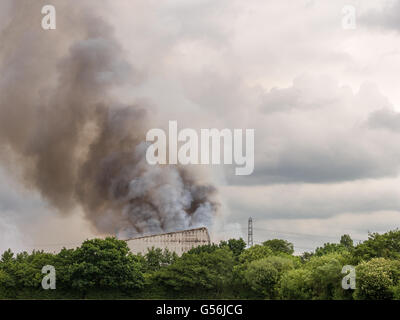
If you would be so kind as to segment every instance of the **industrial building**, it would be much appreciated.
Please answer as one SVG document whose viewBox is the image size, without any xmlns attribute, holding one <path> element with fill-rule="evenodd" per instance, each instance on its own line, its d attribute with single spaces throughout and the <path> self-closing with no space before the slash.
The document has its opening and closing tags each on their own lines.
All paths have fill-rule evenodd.
<svg viewBox="0 0 400 320">
<path fill-rule="evenodd" d="M 166 249 L 179 255 L 184 253 L 197 246 L 210 244 L 210 236 L 206 227 L 198 228 L 161 234 L 133 238 L 126 240 L 129 248 L 134 253 L 146 253 L 148 248 L 153 248 L 151 247 L 159 248 L 163 250 Z"/>
</svg>

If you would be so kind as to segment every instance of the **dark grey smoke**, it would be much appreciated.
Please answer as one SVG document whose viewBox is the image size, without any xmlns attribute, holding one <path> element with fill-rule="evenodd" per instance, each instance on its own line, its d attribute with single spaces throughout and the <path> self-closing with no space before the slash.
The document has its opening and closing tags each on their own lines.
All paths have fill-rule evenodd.
<svg viewBox="0 0 400 320">
<path fill-rule="evenodd" d="M 0 9 L 9 9 L 10 21 L 3 20 L 0 31 L 0 136 L 1 160 L 13 170 L 22 170 L 22 181 L 27 187 L 37 190 L 54 208 L 63 213 L 68 213 L 77 205 L 82 207 L 87 217 L 99 232 L 113 233 L 117 232 L 122 236 L 178 230 L 194 226 L 209 225 L 217 209 L 215 198 L 216 190 L 211 186 L 198 182 L 194 174 L 185 168 L 176 166 L 149 166 L 145 159 L 146 145 L 144 141 L 145 134 L 150 126 L 151 117 L 145 106 L 121 104 L 112 92 L 114 88 L 129 81 L 137 81 L 134 69 L 126 62 L 122 49 L 114 38 L 112 29 L 94 13 L 93 7 L 84 8 L 76 2 L 66 1 L 52 1 L 57 10 L 57 30 L 46 31 L 41 28 L 41 7 L 49 3 L 45 1 L 19 0 L 0 4 Z"/>
</svg>

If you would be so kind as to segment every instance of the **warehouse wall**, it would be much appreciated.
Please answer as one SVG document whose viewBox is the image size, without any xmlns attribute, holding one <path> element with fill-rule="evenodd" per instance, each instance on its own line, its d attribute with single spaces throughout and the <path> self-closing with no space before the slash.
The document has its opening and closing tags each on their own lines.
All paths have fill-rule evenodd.
<svg viewBox="0 0 400 320">
<path fill-rule="evenodd" d="M 154 247 L 156 248 L 167 249 L 180 255 L 194 247 L 202 245 L 210 244 L 210 239 L 209 234 L 207 228 L 203 227 L 199 228 L 181 231 L 142 237 L 130 239 L 126 240 L 130 249 L 134 253 L 146 253 L 148 248 Z"/>
</svg>

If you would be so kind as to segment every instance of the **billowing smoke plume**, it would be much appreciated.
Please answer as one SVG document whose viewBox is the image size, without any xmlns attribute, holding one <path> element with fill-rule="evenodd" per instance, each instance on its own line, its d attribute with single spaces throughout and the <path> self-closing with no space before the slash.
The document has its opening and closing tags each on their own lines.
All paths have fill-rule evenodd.
<svg viewBox="0 0 400 320">
<path fill-rule="evenodd" d="M 203 225 L 209 225 L 217 209 L 214 187 L 201 183 L 187 168 L 175 166 L 149 166 L 145 158 L 145 134 L 150 127 L 151 116 L 144 105 L 122 105 L 112 92 L 114 88 L 128 82 L 137 82 L 135 70 L 124 60 L 124 52 L 114 38 L 112 29 L 94 13 L 93 7 L 83 7 L 76 2 L 66 1 L 52 1 L 57 10 L 57 30 L 46 31 L 41 28 L 41 8 L 47 2 L 26 0 L 8 2 L 10 13 L 2 22 L 0 40 L 0 135 L 1 159 L 13 170 L 22 170 L 22 181 L 27 187 L 36 189 L 55 208 L 66 214 L 77 205 L 82 207 L 87 217 L 99 232 L 121 233 L 125 236 L 176 230 Z"/>
</svg>

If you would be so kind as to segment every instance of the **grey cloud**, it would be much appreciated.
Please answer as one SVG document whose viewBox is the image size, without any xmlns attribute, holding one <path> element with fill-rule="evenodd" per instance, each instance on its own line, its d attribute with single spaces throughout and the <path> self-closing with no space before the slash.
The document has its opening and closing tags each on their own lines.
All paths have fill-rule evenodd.
<svg viewBox="0 0 400 320">
<path fill-rule="evenodd" d="M 256 128 L 255 159 L 255 172 L 250 176 L 239 177 L 229 173 L 228 180 L 230 184 L 266 184 L 306 182 L 311 183 L 328 183 L 361 179 L 396 176 L 399 170 L 399 150 L 396 137 L 389 133 L 384 135 L 364 123 L 370 115 L 376 118 L 376 113 L 382 106 L 388 109 L 391 103 L 371 85 L 363 85 L 355 95 L 349 88 L 340 86 L 330 78 L 303 76 L 295 80 L 291 87 L 269 91 L 263 99 L 264 103 L 261 108 L 264 114 L 255 115 L 248 126 Z"/>
<path fill-rule="evenodd" d="M 386 129 L 395 132 L 400 132 L 400 113 L 388 108 L 383 108 L 383 109 L 375 111 L 376 112 L 371 113 L 368 120 L 368 124 L 371 128 Z"/>
<path fill-rule="evenodd" d="M 231 1 L 227 0 L 218 1 L 217 3 L 211 0 L 204 0 L 206 1 L 186 2 L 175 3 L 160 10 L 160 17 L 168 17 L 165 22 L 173 26 L 177 37 L 181 40 L 187 39 L 191 41 L 196 40 L 203 40 L 214 45 L 218 45 L 226 41 L 229 32 L 229 28 L 224 27 L 221 22 L 221 16 L 228 14 L 232 9 Z"/>
<path fill-rule="evenodd" d="M 129 53 L 128 57 L 134 68 L 130 80 L 120 90 L 121 100 L 131 101 L 130 96 L 142 96 L 156 102 L 164 125 L 167 119 L 178 119 L 179 125 L 209 127 L 256 128 L 256 167 L 252 176 L 239 178 L 233 174 L 228 174 L 228 184 L 262 185 L 276 189 L 256 195 L 266 203 L 248 198 L 255 190 L 249 187 L 229 198 L 233 213 L 231 221 L 244 221 L 251 213 L 256 219 L 283 217 L 289 219 L 333 216 L 343 211 L 388 210 L 399 210 L 398 194 L 394 194 L 382 184 L 377 183 L 385 192 L 374 189 L 359 195 L 359 191 L 369 179 L 394 176 L 398 173 L 399 155 L 396 130 L 397 116 L 382 109 L 391 107 L 386 98 L 372 87 L 363 86 L 357 94 L 337 83 L 348 83 L 357 88 L 366 73 L 355 79 L 349 76 L 348 69 L 356 66 L 356 71 L 378 68 L 387 80 L 388 71 L 374 60 L 379 50 L 392 49 L 386 38 L 371 38 L 360 28 L 353 32 L 343 32 L 340 26 L 340 8 L 345 2 L 329 2 L 302 7 L 313 2 L 307 1 L 295 6 L 289 1 L 251 1 L 247 2 L 202 0 L 191 3 L 184 1 L 151 2 L 122 1 L 107 1 L 110 10 L 104 10 L 99 16 L 110 15 L 117 39 Z M 69 5 L 58 11 L 59 30 L 45 36 L 60 37 L 51 48 L 46 41 L 41 47 L 46 54 L 35 57 L 35 63 L 30 63 L 34 77 L 26 77 L 27 87 L 36 88 L 38 83 L 54 82 L 54 57 L 70 48 L 69 36 L 62 36 L 66 23 L 75 15 L 69 12 L 74 6 Z M 399 30 L 398 11 L 373 10 L 357 21 L 375 27 Z M 8 213 L 28 212 L 30 201 L 0 189 L 0 202 Z M 108 85 L 111 76 L 116 75 L 126 78 L 127 64 L 114 64 L 112 59 L 109 66 L 115 73 L 104 73 L 94 79 L 96 85 Z M 325 191 L 326 186 L 349 180 L 355 187 L 346 189 L 348 197 Z M 293 85 L 286 85 L 297 75 L 305 71 L 334 74 L 336 78 L 303 76 L 295 79 Z M 38 41 L 20 41 L 21 56 L 32 49 Z M 7 24 L 7 14 L 0 10 L 0 24 Z M 81 34 L 79 23 L 70 30 L 70 34 Z M 40 17 L 40 9 L 36 14 L 28 23 L 34 25 Z M 138 80 L 137 69 L 147 75 L 145 81 Z M 381 80 L 373 73 L 367 73 L 375 81 Z M 30 128 L 33 122 L 27 122 L 20 128 Z M 377 40 L 375 48 L 371 48 L 371 40 Z M 31 213 L 40 214 L 35 205 Z M 87 51 L 99 52 L 99 46 Z M 303 188 L 310 188 L 310 193 L 303 193 Z M 27 65 L 21 64 L 21 69 L 28 70 Z M 47 128 L 37 130 L 37 136 Z M 43 144 L 36 144 L 37 149 L 43 148 Z"/>
<path fill-rule="evenodd" d="M 278 219 L 326 218 L 346 213 L 356 213 L 382 211 L 400 211 L 400 196 L 397 185 L 399 180 L 393 179 L 384 179 L 380 181 L 371 179 L 366 181 L 357 181 L 322 185 L 308 184 L 296 184 L 286 185 L 280 184 L 268 186 L 255 186 L 225 187 L 221 191 L 226 198 L 235 218 L 234 222 L 241 221 L 250 215 L 256 219 Z"/>
<path fill-rule="evenodd" d="M 350 150 L 347 155 L 345 150 L 338 150 L 339 153 L 335 153 L 335 150 L 328 151 L 319 151 L 298 150 L 292 149 L 280 155 L 280 160 L 271 165 L 257 164 L 252 175 L 244 177 L 230 175 L 229 180 L 231 184 L 240 184 L 257 185 L 281 183 L 296 183 L 300 182 L 317 183 L 326 183 L 356 180 L 362 178 L 374 178 L 397 175 L 398 170 L 398 164 L 393 163 L 389 166 L 377 156 L 372 157 L 365 153 L 358 153 L 356 149 Z"/>
<path fill-rule="evenodd" d="M 267 113 L 276 112 L 284 112 L 293 110 L 310 109 L 325 107 L 328 107 L 336 103 L 339 103 L 342 97 L 339 91 L 341 90 L 333 79 L 325 76 L 312 78 L 305 76 L 294 78 L 293 86 L 286 88 L 272 88 L 268 93 L 264 95 L 261 110 Z"/>
<path fill-rule="evenodd" d="M 387 2 L 379 9 L 371 9 L 360 15 L 359 20 L 360 23 L 369 27 L 388 30 L 393 30 L 399 32 L 400 30 L 400 1 L 396 0 L 396 1 Z"/>
</svg>

